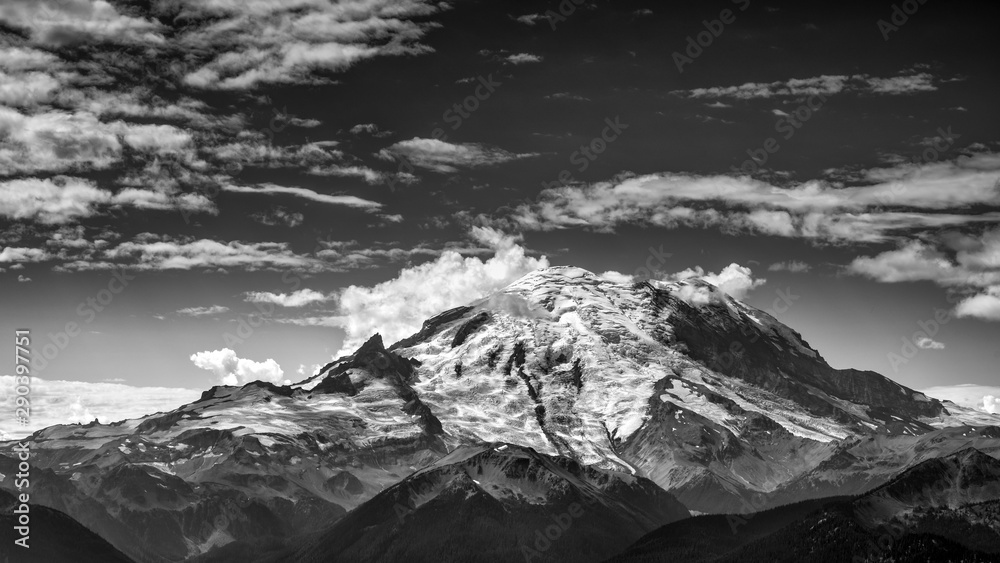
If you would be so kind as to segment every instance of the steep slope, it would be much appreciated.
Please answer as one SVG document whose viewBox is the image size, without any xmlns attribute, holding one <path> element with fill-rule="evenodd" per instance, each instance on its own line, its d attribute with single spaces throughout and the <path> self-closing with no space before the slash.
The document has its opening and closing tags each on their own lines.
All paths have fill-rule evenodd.
<svg viewBox="0 0 1000 563">
<path fill-rule="evenodd" d="M 870 563 L 913 561 L 1000 561 L 1000 461 L 971 447 L 950 455 L 927 460 L 907 470 L 885 485 L 856 498 L 806 502 L 746 516 L 702 516 L 665 526 L 645 536 L 609 562 L 622 563 L 657 561 L 713 562 L 762 561 L 861 561 Z"/>
<path fill-rule="evenodd" d="M 214 387 L 195 402 L 166 413 L 116 423 L 55 426 L 31 435 L 36 502 L 65 512 L 138 561 L 180 561 L 231 543 L 253 540 L 280 546 L 293 535 L 321 531 L 381 492 L 460 447 L 497 442 L 519 445 L 596 469 L 650 479 L 696 512 L 746 512 L 825 496 L 860 493 L 885 483 L 909 466 L 972 446 L 990 454 L 1000 454 L 1000 417 L 943 404 L 874 373 L 833 369 L 795 332 L 763 312 L 736 301 L 703 281 L 615 283 L 578 268 L 560 267 L 535 271 L 495 294 L 428 319 L 418 333 L 387 348 L 377 334 L 352 355 L 329 363 L 316 376 L 288 387 L 256 382 L 240 387 Z M 0 453 L 0 473 L 10 474 L 15 460 Z"/>
<path fill-rule="evenodd" d="M 12 512 L 18 505 L 15 496 L 0 489 L 0 550 L 5 560 L 20 563 L 131 563 L 131 560 L 100 537 L 65 514 L 42 506 L 31 505 L 29 509 L 29 524 L 28 549 L 14 545 L 14 540 L 24 537 L 13 528 L 18 525 L 17 516 Z"/>
<path fill-rule="evenodd" d="M 441 437 L 440 425 L 408 387 L 409 363 L 395 356 L 388 370 L 370 364 L 371 354 L 385 354 L 380 338 L 375 337 L 353 357 L 340 362 L 336 373 L 312 389 L 280 387 L 257 381 L 241 388 L 213 387 L 197 401 L 176 410 L 108 425 L 94 424 L 49 427 L 32 435 L 34 501 L 63 511 L 89 526 L 138 561 L 180 561 L 231 541 L 269 536 L 279 538 L 322 528 L 382 490 L 451 450 Z M 0 474 L 15 474 L 16 460 L 0 454 Z M 0 487 L 13 486 L 12 480 L 0 480 Z"/>
<path fill-rule="evenodd" d="M 415 361 L 415 390 L 440 421 L 446 432 L 462 441 L 499 440 L 525 444 L 545 453 L 568 456 L 587 464 L 641 473 L 673 493 L 692 509 L 704 512 L 744 511 L 808 498 L 811 491 L 801 488 L 781 493 L 842 451 L 842 444 L 893 438 L 904 450 L 914 447 L 923 436 L 956 422 L 941 403 L 871 372 L 832 369 L 799 335 L 770 316 L 730 298 L 705 282 L 617 284 L 576 268 L 558 267 L 533 272 L 492 296 L 429 319 L 419 333 L 390 347 L 393 352 Z M 880 465 L 887 471 L 859 480 L 859 487 L 877 486 L 915 460 L 904 455 Z M 813 497 L 837 494 L 833 485 L 816 487 Z M 812 476 L 819 486 L 829 475 Z M 982 447 L 1000 448 L 1000 441 Z"/>
<path fill-rule="evenodd" d="M 541 455 L 529 449 L 507 444 L 461 447 L 425 469 L 420 470 L 349 514 L 316 540 L 296 552 L 290 560 L 302 562 L 337 561 L 357 563 L 389 561 L 431 562 L 514 561 L 595 561 L 624 547 L 644 532 L 689 515 L 685 507 L 646 479 L 584 467 L 569 459 Z"/>
</svg>

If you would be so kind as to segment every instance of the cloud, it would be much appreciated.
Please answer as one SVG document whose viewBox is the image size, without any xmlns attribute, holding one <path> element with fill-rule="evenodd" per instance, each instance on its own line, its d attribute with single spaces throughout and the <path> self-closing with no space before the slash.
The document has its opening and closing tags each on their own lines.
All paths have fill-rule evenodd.
<svg viewBox="0 0 1000 563">
<path fill-rule="evenodd" d="M 360 208 L 376 208 L 381 207 L 380 203 L 348 195 L 333 195 L 321 194 L 305 188 L 280 186 L 273 184 L 260 184 L 256 187 L 229 185 L 222 186 L 224 191 L 241 193 L 265 194 L 270 195 L 279 194 L 290 195 L 307 199 L 316 202 Z"/>
<path fill-rule="evenodd" d="M 217 315 L 222 313 L 229 312 L 229 307 L 214 305 L 213 306 L 193 307 L 180 309 L 176 311 L 180 315 L 196 317 Z"/>
<path fill-rule="evenodd" d="M 192 137 L 189 133 L 170 125 L 133 124 L 122 121 L 102 121 L 94 114 L 84 111 L 48 111 L 32 114 L 23 114 L 13 109 L 0 106 L 0 174 L 6 175 L 44 171 L 53 172 L 96 170 L 106 169 L 119 160 L 125 147 L 144 153 L 159 155 L 186 155 L 190 160 L 194 160 Z"/>
<path fill-rule="evenodd" d="M 961 317 L 971 317 L 989 321 L 1000 321 L 1000 285 L 989 287 L 986 292 L 966 298 L 957 305 L 955 309 L 956 316 Z"/>
<path fill-rule="evenodd" d="M 864 276 L 885 283 L 928 281 L 961 292 L 974 294 L 966 297 L 956 305 L 954 312 L 957 317 L 970 317 L 990 321 L 1000 321 L 1000 227 L 983 232 L 979 237 L 964 234 L 948 233 L 938 236 L 938 240 L 905 242 L 900 248 L 883 252 L 874 256 L 857 256 L 847 268 L 848 273 Z"/>
<path fill-rule="evenodd" d="M 20 247 L 4 247 L 0 254 L 0 264 L 12 263 L 39 262 L 51 259 L 51 255 L 43 249 Z"/>
<path fill-rule="evenodd" d="M 304 222 L 304 214 L 296 212 L 291 212 L 281 206 L 261 212 L 251 215 L 253 219 L 265 225 L 272 226 L 276 226 L 281 225 L 290 228 L 296 228 Z"/>
<path fill-rule="evenodd" d="M 534 54 L 526 53 L 518 53 L 509 55 L 504 59 L 511 64 L 517 65 L 534 63 L 538 63 L 542 61 L 543 57 Z"/>
<path fill-rule="evenodd" d="M 1000 397 L 995 396 L 991 395 L 988 395 L 983 397 L 983 411 L 993 414 L 1000 414 Z"/>
<path fill-rule="evenodd" d="M 1000 207 L 1000 159 L 995 155 L 976 155 L 943 162 L 915 165 L 909 164 L 866 171 L 853 183 L 868 183 L 849 187 L 818 180 L 787 186 L 778 186 L 746 176 L 705 176 L 671 173 L 652 174 L 581 186 L 563 186 L 544 189 L 533 202 L 519 206 L 506 218 L 527 230 L 552 230 L 583 227 L 609 233 L 622 224 L 675 228 L 680 227 L 717 228 L 729 234 L 750 233 L 828 241 L 884 242 L 907 230 L 948 228 L 1000 222 L 1000 212 L 971 212 L 971 206 Z"/>
<path fill-rule="evenodd" d="M 58 176 L 50 179 L 27 178 L 0 182 L 0 215 L 13 219 L 33 219 L 46 224 L 65 223 L 75 219 L 88 217 L 96 213 L 95 207 L 99 204 L 110 202 L 112 197 L 110 192 L 98 188 L 88 180 Z"/>
<path fill-rule="evenodd" d="M 518 244 L 516 239 L 490 228 L 474 227 L 471 234 L 476 241 L 491 248 L 495 254 L 485 261 L 475 257 L 464 257 L 456 251 L 444 251 L 436 260 L 404 269 L 393 279 L 370 287 L 350 286 L 340 294 L 338 322 L 347 333 L 340 355 L 349 354 L 374 333 L 379 332 L 388 344 L 418 332 L 424 320 L 447 309 L 466 304 L 500 289 L 530 272 L 550 265 L 545 257 L 536 259 L 525 255 L 525 249 Z"/>
<path fill-rule="evenodd" d="M 363 179 L 367 183 L 373 185 L 385 182 L 389 175 L 374 170 L 365 166 L 361 166 L 353 165 L 349 166 L 333 165 L 321 165 L 310 168 L 307 172 L 312 175 L 324 176 L 355 177 Z"/>
<path fill-rule="evenodd" d="M 919 348 L 924 349 L 942 350 L 946 347 L 943 343 L 936 341 L 926 336 L 921 336 L 916 339 L 915 343 Z"/>
<path fill-rule="evenodd" d="M 921 281 L 932 281 L 947 287 L 965 286 L 988 287 L 1000 284 L 1000 227 L 987 231 L 978 237 L 965 235 L 953 236 L 942 236 L 937 242 L 909 241 L 897 249 L 883 252 L 874 256 L 860 256 L 854 259 L 847 270 L 851 273 L 861 275 L 886 283 Z"/>
<path fill-rule="evenodd" d="M 942 400 L 947 400 L 962 406 L 994 414 L 1000 414 L 1000 387 L 976 384 L 960 384 L 948 386 L 936 386 L 920 391 L 927 395 Z"/>
<path fill-rule="evenodd" d="M 32 377 L 30 426 L 22 427 L 16 424 L 13 416 L 0 417 L 0 436 L 4 433 L 17 438 L 24 437 L 36 430 L 58 424 L 87 423 L 96 419 L 105 424 L 121 420 L 141 417 L 152 413 L 168 411 L 198 399 L 202 391 L 193 389 L 154 387 L 136 387 L 111 383 L 100 383 L 76 381 L 48 380 Z M 15 377 L 3 374 L 0 378 L 0 407 L 6 412 L 14 413 L 15 387 Z"/>
<path fill-rule="evenodd" d="M 0 71 L 0 104 L 14 107 L 33 106 L 50 101 L 56 91 L 60 86 L 60 82 L 48 73 L 40 72 L 33 72 L 14 74 L 8 74 Z"/>
<path fill-rule="evenodd" d="M 393 132 L 380 130 L 379 125 L 372 123 L 365 123 L 361 124 L 358 124 L 354 126 L 349 130 L 352 134 L 359 135 L 363 133 L 380 138 L 389 136 L 393 134 Z"/>
<path fill-rule="evenodd" d="M 395 157 L 402 157 L 420 167 L 442 173 L 453 173 L 458 171 L 458 167 L 470 168 L 495 165 L 515 160 L 536 156 L 536 153 L 524 154 L 516 154 L 497 148 L 473 143 L 455 144 L 435 139 L 415 138 L 409 140 L 397 142 L 379 153 L 380 158 L 393 161 Z"/>
<path fill-rule="evenodd" d="M 216 24 L 199 26 L 181 36 L 184 44 L 201 49 L 215 46 L 217 54 L 214 58 L 186 75 L 184 81 L 188 86 L 218 89 L 249 89 L 265 84 L 311 83 L 322 82 L 321 73 L 342 72 L 360 61 L 379 56 L 416 55 L 434 51 L 418 41 L 437 24 L 420 20 L 448 6 L 416 0 L 400 0 L 393 2 L 356 2 L 349 5 L 324 2 L 246 2 L 191 3 L 186 7 L 189 14 L 197 19 L 217 20 Z"/>
<path fill-rule="evenodd" d="M 624 284 L 632 283 L 634 279 L 633 275 L 624 274 L 616 271 L 606 271 L 598 275 L 601 278 L 615 283 Z"/>
<path fill-rule="evenodd" d="M 160 33 L 162 26 L 154 20 L 126 15 L 117 11 L 112 4 L 104 0 L 9 0 L 0 7 L 0 20 L 28 30 L 33 40 L 39 43 L 57 46 L 89 42 L 160 44 L 165 39 Z"/>
<path fill-rule="evenodd" d="M 891 95 L 909 94 L 937 90 L 933 76 L 927 73 L 918 73 L 886 78 L 872 77 L 868 75 L 824 75 L 800 79 L 791 79 L 766 83 L 747 83 L 737 86 L 698 88 L 673 92 L 693 98 L 712 98 L 753 99 L 780 97 L 821 95 L 825 96 L 848 92 Z"/>
<path fill-rule="evenodd" d="M 257 362 L 247 359 L 237 357 L 235 352 L 228 348 L 220 350 L 199 352 L 190 356 L 190 360 L 199 368 L 211 371 L 216 375 L 221 384 L 231 386 L 243 385 L 258 380 L 279 385 L 291 383 L 283 378 L 284 374 L 279 364 L 272 359 L 268 359 L 263 362 Z"/>
<path fill-rule="evenodd" d="M 105 260 L 140 270 L 156 270 L 212 268 L 238 268 L 250 271 L 273 269 L 297 268 L 313 271 L 325 269 L 322 262 L 313 258 L 299 255 L 290 250 L 288 243 L 231 241 L 226 243 L 208 239 L 186 239 L 178 240 L 152 235 L 138 240 L 124 242 L 115 247 L 102 251 L 99 256 Z M 93 269 L 103 265 L 71 263 L 63 266 L 71 270 Z"/>
<path fill-rule="evenodd" d="M 779 262 L 771 264 L 768 268 L 769 271 L 786 271 L 794 273 L 803 273 L 808 272 L 811 268 L 810 264 L 800 261 L 789 261 L 785 262 Z"/>
<path fill-rule="evenodd" d="M 753 279 L 751 268 L 732 263 L 717 274 L 704 271 L 700 266 L 670 275 L 668 279 L 682 281 L 697 278 L 709 283 L 736 299 L 741 300 L 753 289 L 766 283 L 766 279 Z"/>
<path fill-rule="evenodd" d="M 270 303 L 286 307 L 302 307 L 314 303 L 325 301 L 331 298 L 331 297 L 310 289 L 302 289 L 288 294 L 278 294 L 270 292 L 247 292 L 246 297 L 247 302 L 262 303 Z"/>
<path fill-rule="evenodd" d="M 517 22 L 530 26 L 536 25 L 538 21 L 548 19 L 546 15 L 538 13 L 533 13 L 520 16 L 516 18 Z"/>
</svg>

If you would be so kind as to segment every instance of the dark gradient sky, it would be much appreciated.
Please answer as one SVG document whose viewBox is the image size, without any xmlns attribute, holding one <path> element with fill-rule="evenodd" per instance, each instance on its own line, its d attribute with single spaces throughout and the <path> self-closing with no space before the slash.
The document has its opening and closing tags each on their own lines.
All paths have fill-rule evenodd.
<svg viewBox="0 0 1000 563">
<path fill-rule="evenodd" d="M 40 348 L 69 321 L 83 328 L 37 376 L 89 382 L 121 379 L 128 385 L 205 388 L 219 381 L 188 358 L 197 352 L 232 348 L 241 359 L 274 359 L 293 381 L 300 365 L 323 364 L 342 347 L 344 330 L 331 326 L 300 326 L 275 320 L 342 315 L 335 296 L 347 286 L 369 286 L 395 278 L 403 268 L 435 260 L 448 247 L 485 260 L 493 250 L 469 236 L 472 226 L 489 226 L 519 239 L 529 255 L 598 271 L 632 273 L 647 261 L 650 245 L 673 254 L 657 268 L 663 275 L 698 266 L 715 273 L 736 262 L 768 281 L 748 294 L 748 303 L 769 310 L 779 289 L 799 296 L 793 307 L 775 316 L 800 332 L 833 366 L 876 370 L 914 388 L 965 383 L 998 384 L 1000 322 L 982 316 L 953 319 L 933 337 L 944 349 L 924 349 L 895 371 L 888 360 L 936 309 L 952 310 L 948 295 L 966 298 L 989 290 L 990 283 L 943 281 L 932 276 L 898 284 L 850 269 L 856 257 L 874 257 L 915 242 L 944 247 L 949 260 L 961 249 L 945 244 L 952 237 L 984 238 L 998 223 L 986 214 L 999 211 L 997 194 L 945 207 L 907 208 L 908 194 L 868 214 L 902 210 L 965 214 L 948 227 L 905 226 L 880 232 L 878 240 L 785 235 L 717 223 L 673 225 L 632 219 L 549 229 L 518 222 L 515 210 L 569 169 L 575 188 L 642 175 L 728 176 L 775 132 L 776 122 L 808 101 L 806 92 L 775 93 L 794 79 L 848 76 L 751 179 L 783 190 L 818 181 L 833 189 L 874 184 L 862 171 L 896 169 L 915 158 L 918 167 L 978 158 L 980 170 L 997 175 L 999 77 L 995 55 L 1000 45 L 990 3 L 928 1 L 886 40 L 875 22 L 892 14 L 892 2 L 863 4 L 782 2 L 713 3 L 589 2 L 555 25 L 531 15 L 559 9 L 558 2 L 464 1 L 401 17 L 417 24 L 419 49 L 364 57 L 347 65 L 316 65 L 285 79 L 226 88 L 185 79 L 239 41 L 231 37 L 195 43 L 183 35 L 203 31 L 231 14 L 160 8 L 156 2 L 113 2 L 120 13 L 155 23 L 163 43 L 63 36 L 26 22 L 17 2 L 0 11 L 3 48 L 36 49 L 58 59 L 38 72 L 76 72 L 72 87 L 82 92 L 134 93 L 142 106 L 194 107 L 200 121 L 147 114 L 94 113 L 102 123 L 161 124 L 196 133 L 183 152 L 124 147 L 104 166 L 90 166 L 85 141 L 70 143 L 38 166 L 3 165 L 0 183 L 68 176 L 120 195 L 130 173 L 144 189 L 162 182 L 170 197 L 200 193 L 217 213 L 99 203 L 59 222 L 12 211 L 0 214 L 2 247 L 48 249 L 48 257 L 1 262 L 2 333 L 30 327 Z M 121 251 L 114 260 L 101 249 L 152 241 L 144 232 L 172 242 L 279 243 L 297 261 L 291 264 L 199 262 L 178 268 Z M 227 339 L 255 309 L 246 292 L 284 293 L 309 288 L 332 298 L 301 308 L 280 307 L 247 338 Z M 430 139 L 440 127 L 450 145 L 474 153 L 467 159 L 436 160 L 450 169 L 400 165 L 386 155 L 404 154 L 417 163 L 422 153 L 406 153 L 408 140 Z M 736 19 L 679 73 L 672 56 L 726 8 Z M 312 200 L 295 194 L 219 191 L 220 186 L 304 188 L 321 195 L 351 196 L 382 205 L 378 209 Z M 581 173 L 572 156 L 617 117 L 628 128 Z M 23 115 L 91 111 L 79 100 L 54 98 L 28 103 L 10 98 L 9 107 Z M 120 265 L 135 279 L 93 318 L 79 305 L 105 289 Z M 481 76 L 500 83 L 458 126 L 450 109 L 476 91 Z M 933 162 L 918 160 L 941 127 L 959 135 Z M 769 94 L 695 94 L 694 90 L 749 84 L 771 85 Z M 89 250 L 59 250 L 47 241 L 70 228 Z M 794 261 L 808 264 L 808 272 L 768 271 L 771 264 Z M 689 204 L 693 209 L 730 209 L 722 197 Z M 223 306 L 227 311 L 199 316 L 177 313 L 185 308 Z M 399 38 L 372 32 L 364 40 L 383 49 Z M 334 260 L 317 258 L 320 240 L 342 250 Z M 1 119 L 0 145 L 20 142 Z M 315 166 L 337 167 L 334 175 L 315 175 Z M 295 151 L 311 143 L 318 157 Z M 5 348 L 0 360 L 12 366 L 12 354 Z M 302 281 L 288 284 L 289 271 Z"/>
</svg>

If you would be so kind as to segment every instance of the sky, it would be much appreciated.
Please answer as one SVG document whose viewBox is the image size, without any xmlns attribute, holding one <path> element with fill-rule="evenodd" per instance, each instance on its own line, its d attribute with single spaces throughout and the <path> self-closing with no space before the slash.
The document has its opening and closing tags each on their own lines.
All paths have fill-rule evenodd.
<svg viewBox="0 0 1000 563">
<path fill-rule="evenodd" d="M 1000 392 L 1000 159 L 998 39 L 985 2 L 836 4 L 745 0 L 704 3 L 611 2 L 232 0 L 5 0 L 0 6 L 0 331 L 31 330 L 37 404 L 31 425 L 110 420 L 177 407 L 213 385 L 297 381 L 379 331 L 388 342 L 407 336 L 428 316 L 487 294 L 541 266 L 574 265 L 618 279 L 702 275 L 794 328 L 835 367 L 874 370 L 908 386 L 990 411 Z M 14 374 L 13 343 L 0 351 L 1 373 Z M 5 379 L 0 404 L 11 405 L 13 379 Z"/>
</svg>

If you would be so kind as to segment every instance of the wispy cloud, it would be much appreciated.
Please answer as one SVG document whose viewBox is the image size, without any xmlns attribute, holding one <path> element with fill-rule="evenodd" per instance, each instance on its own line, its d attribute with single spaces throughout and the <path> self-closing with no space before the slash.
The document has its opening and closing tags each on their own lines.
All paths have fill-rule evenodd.
<svg viewBox="0 0 1000 563">
<path fill-rule="evenodd" d="M 824 75 L 800 79 L 796 78 L 765 83 L 759 82 L 751 82 L 734 86 L 697 88 L 689 90 L 678 90 L 673 93 L 693 98 L 721 98 L 744 99 L 821 95 L 826 96 L 849 92 L 890 95 L 899 95 L 938 90 L 933 76 L 927 73 L 917 73 L 885 78 L 874 77 L 867 75 Z"/>
<path fill-rule="evenodd" d="M 772 263 L 768 268 L 769 271 L 785 271 L 795 273 L 803 273 L 808 272 L 811 268 L 810 264 L 800 261 L 789 261 L 785 262 Z"/>
<path fill-rule="evenodd" d="M 245 295 L 248 302 L 276 304 L 285 307 L 302 307 L 310 304 L 330 300 L 332 297 L 311 289 L 303 289 L 287 294 L 283 293 L 261 292 L 250 292 Z"/>
<path fill-rule="evenodd" d="M 334 195 L 322 194 L 306 188 L 282 186 L 271 184 L 259 184 L 253 187 L 228 184 L 222 188 L 226 191 L 240 193 L 276 195 L 274 194 L 290 195 L 322 203 L 362 208 L 379 208 L 382 204 L 350 195 Z"/>
<path fill-rule="evenodd" d="M 212 306 L 191 307 L 182 309 L 175 311 L 179 314 L 185 316 L 199 317 L 206 316 L 212 316 L 227 312 L 229 311 L 229 307 L 214 305 Z"/>
<path fill-rule="evenodd" d="M 515 154 L 499 148 L 474 143 L 456 144 L 436 139 L 414 138 L 406 141 L 400 141 L 381 151 L 380 156 L 385 159 L 394 159 L 394 155 L 405 158 L 417 166 L 438 172 L 447 173 L 457 172 L 459 167 L 468 168 L 497 165 L 515 160 L 537 156 L 537 153 Z"/>
<path fill-rule="evenodd" d="M 529 53 L 518 53 L 514 54 L 511 54 L 504 59 L 511 64 L 518 65 L 542 62 L 543 58 L 541 56 Z"/>
</svg>

